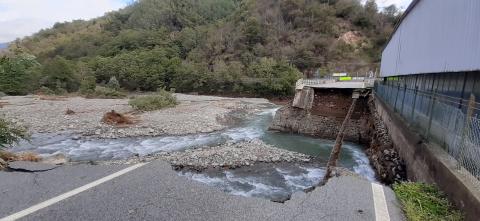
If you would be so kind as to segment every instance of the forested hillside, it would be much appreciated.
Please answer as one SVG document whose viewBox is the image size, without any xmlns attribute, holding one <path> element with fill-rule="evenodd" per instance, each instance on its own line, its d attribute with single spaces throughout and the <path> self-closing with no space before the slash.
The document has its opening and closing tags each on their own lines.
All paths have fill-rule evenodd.
<svg viewBox="0 0 480 221">
<path fill-rule="evenodd" d="M 99 85 L 105 84 L 114 78 L 125 91 L 153 91 L 159 88 L 174 89 L 179 92 L 222 93 L 281 96 L 290 94 L 295 81 L 304 73 L 311 73 L 319 69 L 321 73 L 340 70 L 352 70 L 359 67 L 373 68 L 379 60 L 381 50 L 393 29 L 398 13 L 393 5 L 380 12 L 373 0 L 369 0 L 364 6 L 356 0 L 147 0 L 140 0 L 125 8 L 90 21 L 77 21 L 55 24 L 53 28 L 41 31 L 34 35 L 17 41 L 10 46 L 10 55 L 0 62 L 0 91 L 12 94 L 22 94 L 34 92 L 40 88 L 49 89 L 57 93 L 76 91 L 93 80 Z M 7 77 L 14 72 L 18 81 L 14 82 Z"/>
</svg>

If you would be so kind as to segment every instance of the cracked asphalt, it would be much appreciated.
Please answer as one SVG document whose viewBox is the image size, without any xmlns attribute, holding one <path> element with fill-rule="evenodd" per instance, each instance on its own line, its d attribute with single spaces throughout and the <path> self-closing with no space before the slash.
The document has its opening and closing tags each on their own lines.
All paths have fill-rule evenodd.
<svg viewBox="0 0 480 221">
<path fill-rule="evenodd" d="M 376 220 L 371 183 L 363 179 L 355 177 L 347 177 L 333 178 L 324 186 L 316 189 L 309 193 L 297 193 L 293 195 L 292 199 L 283 204 L 271 202 L 265 199 L 234 196 L 214 188 L 178 175 L 172 170 L 170 165 L 161 161 L 154 161 L 144 166 L 52 205 L 42 209 L 22 218 L 21 220 L 41 221 L 68 220 L 175 220 L 337 220 L 341 221 Z M 20 172 L 0 172 L 0 219 L 30 207 L 126 168 L 128 165 L 93 165 L 82 164 L 59 167 L 48 171 L 32 173 Z M 384 191 L 390 220 L 395 221 L 405 220 L 397 201 L 392 190 L 385 186 Z"/>
</svg>

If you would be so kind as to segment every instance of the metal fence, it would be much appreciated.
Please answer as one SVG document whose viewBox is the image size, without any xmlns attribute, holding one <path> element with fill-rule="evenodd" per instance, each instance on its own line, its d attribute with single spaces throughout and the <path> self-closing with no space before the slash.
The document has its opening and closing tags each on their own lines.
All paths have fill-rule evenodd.
<svg viewBox="0 0 480 221">
<path fill-rule="evenodd" d="M 480 180 L 480 120 L 477 115 L 479 104 L 475 102 L 475 97 L 473 96 L 468 100 L 464 100 L 460 98 L 452 97 L 433 92 L 427 92 L 400 86 L 387 85 L 376 83 L 375 90 L 376 95 L 389 105 L 409 123 L 411 128 L 419 133 L 429 142 L 433 142 L 439 145 L 458 161 L 458 169 L 464 168 L 471 173 L 471 179 Z"/>
</svg>

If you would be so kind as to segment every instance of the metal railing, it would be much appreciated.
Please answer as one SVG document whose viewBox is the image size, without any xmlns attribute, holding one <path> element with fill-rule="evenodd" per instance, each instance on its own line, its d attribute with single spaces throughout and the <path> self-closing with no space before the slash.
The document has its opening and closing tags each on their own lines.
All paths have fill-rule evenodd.
<svg viewBox="0 0 480 221">
<path fill-rule="evenodd" d="M 458 169 L 465 168 L 472 176 L 477 182 L 480 178 L 480 120 L 477 115 L 480 105 L 475 102 L 475 97 L 473 96 L 468 100 L 444 95 L 439 93 L 422 91 L 399 86 L 394 86 L 379 84 L 375 84 L 375 94 L 404 118 L 409 123 L 411 128 L 419 133 L 429 142 L 433 142 L 439 145 L 443 148 L 454 158 L 458 161 Z"/>
<path fill-rule="evenodd" d="M 302 89 L 304 86 L 313 87 L 320 85 L 333 83 L 340 82 L 364 82 L 366 87 L 368 88 L 372 88 L 374 86 L 375 78 L 371 77 L 349 77 L 352 79 L 346 80 L 341 80 L 340 78 L 336 77 L 330 77 L 328 78 L 323 78 L 303 79 L 299 79 L 296 83 L 296 89 Z"/>
</svg>

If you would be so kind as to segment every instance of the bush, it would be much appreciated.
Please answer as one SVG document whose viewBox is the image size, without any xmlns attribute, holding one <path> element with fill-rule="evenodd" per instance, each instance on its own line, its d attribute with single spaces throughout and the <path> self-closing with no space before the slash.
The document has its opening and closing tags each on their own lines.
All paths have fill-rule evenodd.
<svg viewBox="0 0 480 221">
<path fill-rule="evenodd" d="M 96 80 L 94 76 L 88 76 L 83 79 L 82 80 L 80 86 L 79 92 L 82 94 L 86 95 L 94 93 L 96 88 Z"/>
<path fill-rule="evenodd" d="M 163 108 L 172 107 L 176 106 L 178 103 L 175 97 L 173 94 L 162 89 L 158 91 L 155 95 L 143 96 L 134 98 L 129 101 L 129 103 L 134 109 L 144 111 L 149 111 L 158 110 Z"/>
<path fill-rule="evenodd" d="M 27 139 L 28 137 L 25 129 L 18 126 L 1 118 L 0 119 L 0 149 L 3 149 L 11 146 L 17 143 L 21 140 L 23 139 Z"/>
<path fill-rule="evenodd" d="M 112 76 L 107 84 L 107 87 L 113 90 L 120 90 L 120 84 L 118 80 L 117 80 L 115 76 L 113 76 L 113 78 Z"/>
<path fill-rule="evenodd" d="M 126 96 L 126 94 L 122 92 L 108 88 L 104 87 L 97 86 L 95 89 L 96 90 L 92 93 L 86 94 L 86 97 L 89 98 L 112 99 L 116 99 L 125 98 Z"/>
<path fill-rule="evenodd" d="M 428 221 L 445 220 L 452 221 L 463 220 L 461 213 L 454 209 L 445 196 L 435 186 L 419 183 L 402 183 L 394 185 L 394 190 L 397 196 L 403 205 L 404 210 L 408 220 L 413 221 Z"/>
</svg>

